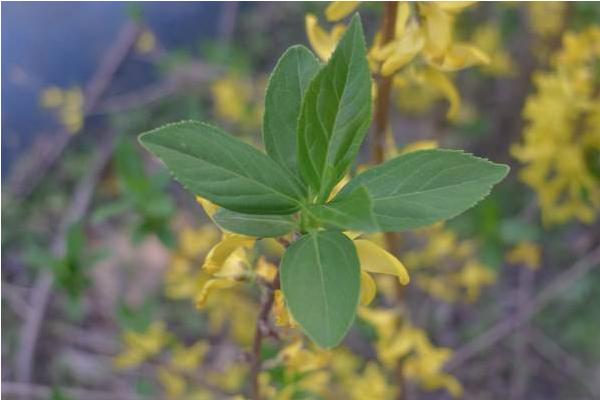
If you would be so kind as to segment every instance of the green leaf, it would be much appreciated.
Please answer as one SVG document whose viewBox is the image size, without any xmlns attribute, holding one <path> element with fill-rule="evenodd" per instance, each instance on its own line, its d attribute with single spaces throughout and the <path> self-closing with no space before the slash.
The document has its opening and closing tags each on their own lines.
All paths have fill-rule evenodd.
<svg viewBox="0 0 600 400">
<path fill-rule="evenodd" d="M 380 229 L 373 213 L 373 206 L 371 198 L 368 192 L 365 188 L 359 188 L 343 196 L 337 196 L 333 201 L 323 205 L 308 205 L 306 208 L 309 214 L 314 218 L 330 227 L 337 228 L 343 230 L 354 230 L 366 232 L 373 232 Z"/>
<path fill-rule="evenodd" d="M 301 175 L 314 194 L 318 194 L 318 201 L 326 200 L 332 188 L 347 172 L 354 160 L 366 133 L 371 120 L 371 82 L 364 37 L 359 17 L 355 16 L 328 63 L 316 76 L 311 83 L 304 98 L 298 126 L 298 157 Z"/>
<path fill-rule="evenodd" d="M 169 124 L 141 135 L 140 140 L 145 147 L 164 162 L 175 177 L 191 192 L 225 208 L 244 213 L 255 214 L 290 214 L 298 210 L 303 194 L 300 183 L 286 172 L 273 160 L 255 148 L 238 140 L 211 126 L 200 122 L 188 121 L 174 124 Z"/>
<path fill-rule="evenodd" d="M 334 231 L 321 231 L 306 234 L 289 247 L 283 257 L 281 264 L 281 286 L 288 306 L 294 318 L 301 326 L 310 338 L 321 347 L 330 348 L 339 344 L 349 329 L 354 319 L 359 298 L 360 284 L 360 268 L 356 250 L 351 240 L 341 233 Z"/>
<path fill-rule="evenodd" d="M 277 237 L 282 236 L 296 229 L 296 223 L 292 215 L 259 215 L 239 213 L 225 209 L 220 209 L 213 217 L 215 222 L 223 229 L 232 232 L 249 236 L 260 237 Z"/>
<path fill-rule="evenodd" d="M 320 63 L 310 50 L 302 46 L 293 46 L 288 49 L 279 60 L 272 73 L 267 87 L 265 101 L 265 109 L 263 121 L 263 138 L 267 154 L 295 176 L 299 175 L 297 156 L 297 125 L 303 97 L 311 81 L 320 68 Z"/>
<path fill-rule="evenodd" d="M 505 177 L 509 170 L 508 166 L 491 162 L 460 151 L 435 149 L 412 152 L 388 161 L 357 176 L 340 192 L 340 197 L 348 195 L 362 186 L 367 190 L 371 198 L 376 221 L 381 231 L 399 231 L 421 227 L 454 217 L 473 206 L 490 193 L 491 188 Z"/>
</svg>

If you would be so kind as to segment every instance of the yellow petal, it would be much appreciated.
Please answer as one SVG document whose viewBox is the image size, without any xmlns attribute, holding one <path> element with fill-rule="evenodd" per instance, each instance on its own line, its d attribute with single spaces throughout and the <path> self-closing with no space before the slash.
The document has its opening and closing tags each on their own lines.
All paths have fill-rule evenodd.
<svg viewBox="0 0 600 400">
<path fill-rule="evenodd" d="M 219 207 L 210 201 L 199 196 L 196 196 L 196 201 L 200 204 L 207 215 L 212 221 L 214 214 L 218 211 Z"/>
<path fill-rule="evenodd" d="M 317 55 L 324 61 L 328 60 L 335 48 L 337 43 L 345 31 L 345 27 L 339 24 L 334 26 L 331 32 L 329 33 L 322 29 L 318 24 L 317 18 L 311 14 L 307 14 L 305 18 L 305 24 L 308 38 L 311 45 Z"/>
<path fill-rule="evenodd" d="M 287 307 L 285 301 L 283 294 L 281 290 L 275 290 L 274 295 L 274 301 L 273 310 L 275 317 L 275 322 L 277 326 L 284 327 L 294 327 L 296 324 Z"/>
<path fill-rule="evenodd" d="M 192 372 L 198 369 L 205 355 L 208 351 L 210 346 L 207 342 L 199 341 L 189 347 L 183 346 L 178 344 L 174 350 L 169 364 L 175 369 L 184 372 Z"/>
<path fill-rule="evenodd" d="M 167 395 L 167 399 L 176 399 L 180 398 L 186 389 L 186 382 L 184 378 L 178 374 L 175 373 L 164 367 L 159 367 L 157 370 L 157 378 L 159 382 L 164 389 Z"/>
<path fill-rule="evenodd" d="M 202 269 L 211 274 L 218 272 L 223 266 L 228 257 L 237 249 L 241 247 L 246 248 L 251 248 L 255 242 L 255 238 L 236 234 L 224 234 L 222 240 L 213 247 L 207 255 Z"/>
<path fill-rule="evenodd" d="M 382 75 L 389 76 L 412 61 L 415 57 L 423 48 L 425 41 L 423 34 L 417 25 L 411 25 L 406 31 L 405 35 L 385 46 L 380 50 L 378 55 L 382 57 L 387 57 L 384 62 L 381 69 Z"/>
<path fill-rule="evenodd" d="M 433 56 L 438 56 L 444 53 L 450 44 L 452 39 L 452 28 L 453 20 L 452 15 L 444 11 L 436 3 L 420 3 L 419 8 L 422 15 L 425 20 L 425 25 L 424 25 L 426 40 L 427 51 Z"/>
<path fill-rule="evenodd" d="M 268 262 L 265 258 L 261 256 L 258 261 L 256 269 L 256 275 L 260 277 L 265 281 L 271 283 L 275 280 L 278 270 L 276 266 L 272 263 Z"/>
<path fill-rule="evenodd" d="M 328 21 L 333 22 L 340 20 L 347 16 L 355 10 L 359 6 L 360 2 L 358 1 L 333 1 L 325 10 L 325 15 Z"/>
<path fill-rule="evenodd" d="M 432 58 L 428 58 L 429 63 L 439 69 L 445 71 L 455 71 L 471 67 L 477 65 L 488 65 L 490 62 L 488 55 L 478 48 L 473 46 L 462 43 L 454 43 L 449 46 L 446 52 L 442 57 Z"/>
<path fill-rule="evenodd" d="M 364 271 L 361 271 L 361 275 L 360 298 L 360 303 L 363 305 L 367 305 L 371 303 L 374 298 L 376 294 L 376 286 L 374 281 L 370 274 Z"/>
<path fill-rule="evenodd" d="M 430 149 L 434 149 L 439 147 L 438 141 L 434 140 L 420 140 L 422 141 L 417 141 L 409 144 L 403 147 L 400 153 L 401 154 L 405 154 L 416 151 L 421 150 Z"/>
<path fill-rule="evenodd" d="M 460 12 L 476 3 L 475 1 L 440 1 L 435 4 L 444 11 L 452 13 L 456 13 Z"/>
<path fill-rule="evenodd" d="M 64 97 L 63 92 L 60 88 L 56 87 L 49 87 L 44 89 L 40 97 L 40 101 L 41 105 L 45 108 L 54 108 L 58 107 L 62 105 L 64 101 Z"/>
<path fill-rule="evenodd" d="M 449 101 L 450 105 L 447 115 L 447 119 L 453 120 L 457 118 L 461 102 L 459 93 L 452 81 L 443 73 L 432 68 L 428 68 L 421 72 L 420 77 L 427 83 L 441 92 L 446 98 Z"/>
<path fill-rule="evenodd" d="M 410 16 L 410 8 L 409 3 L 405 1 L 400 3 L 397 14 L 396 20 L 395 33 L 398 38 L 403 35 L 406 28 L 407 21 Z"/>
<path fill-rule="evenodd" d="M 206 282 L 196 300 L 196 305 L 197 309 L 201 309 L 205 307 L 209 297 L 215 290 L 231 288 L 237 284 L 237 282 L 233 280 L 225 278 L 214 278 L 216 279 L 211 279 Z"/>
<path fill-rule="evenodd" d="M 353 240 L 356 247 L 362 270 L 374 273 L 380 273 L 389 274 L 397 276 L 401 284 L 405 285 L 409 283 L 410 280 L 408 272 L 402 263 L 397 258 L 387 251 L 373 242 L 359 239 L 360 240 Z"/>
</svg>

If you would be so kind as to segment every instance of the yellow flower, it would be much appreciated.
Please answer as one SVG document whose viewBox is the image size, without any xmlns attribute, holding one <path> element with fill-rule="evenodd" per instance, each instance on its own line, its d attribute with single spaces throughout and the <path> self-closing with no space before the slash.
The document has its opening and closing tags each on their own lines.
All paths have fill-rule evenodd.
<svg viewBox="0 0 600 400">
<path fill-rule="evenodd" d="M 303 343 L 301 339 L 298 339 L 285 347 L 281 350 L 278 356 L 282 361 L 286 367 L 287 371 L 298 373 L 305 373 L 323 368 L 328 365 L 332 355 L 331 352 L 319 349 L 312 351 L 303 347 Z"/>
<path fill-rule="evenodd" d="M 333 22 L 340 20 L 344 18 L 353 12 L 359 6 L 360 2 L 356 1 L 333 1 L 325 10 L 325 15 L 328 21 Z"/>
<path fill-rule="evenodd" d="M 316 53 L 322 60 L 327 61 L 333 52 L 338 42 L 341 38 L 346 28 L 343 24 L 337 24 L 332 28 L 331 32 L 327 32 L 319 26 L 316 16 L 307 13 L 305 20 L 306 29 L 309 41 L 312 47 Z"/>
<path fill-rule="evenodd" d="M 218 231 L 213 226 L 205 225 L 198 229 L 183 228 L 179 236 L 179 242 L 178 251 L 181 255 L 190 259 L 194 259 L 200 255 L 207 252 L 218 238 Z"/>
<path fill-rule="evenodd" d="M 226 289 L 235 286 L 241 280 L 247 277 L 249 273 L 248 268 L 247 254 L 244 247 L 236 246 L 219 264 L 210 264 L 211 268 L 209 272 L 213 277 L 206 281 L 196 299 L 196 307 L 200 309 L 204 308 L 209 297 L 215 290 Z"/>
<path fill-rule="evenodd" d="M 140 54 L 146 54 L 152 52 L 156 47 L 156 38 L 152 31 L 145 29 L 139 36 L 136 41 L 135 46 L 136 51 Z"/>
<path fill-rule="evenodd" d="M 535 73 L 533 79 L 536 91 L 528 97 L 523 112 L 526 125 L 523 131 L 523 142 L 511 146 L 511 154 L 525 165 L 519 175 L 520 179 L 537 192 L 544 224 L 563 223 L 571 219 L 578 219 L 585 223 L 593 223 L 600 208 L 600 186 L 586 155 L 600 151 L 600 94 L 592 89 L 598 86 L 595 76 L 600 56 L 600 48 L 596 45 L 600 39 L 600 27 L 591 27 L 579 33 L 567 32 L 563 38 L 563 46 L 552 58 L 552 71 Z"/>
<path fill-rule="evenodd" d="M 358 315 L 374 327 L 378 337 L 375 347 L 377 352 L 377 356 L 384 366 L 390 369 L 396 369 L 399 360 L 402 360 L 402 369 L 406 378 L 416 382 L 426 390 L 435 390 L 444 387 L 453 397 L 460 397 L 462 393 L 462 387 L 456 379 L 443 371 L 444 364 L 448 361 L 452 354 L 450 349 L 437 347 L 432 344 L 423 330 L 414 326 L 407 320 L 402 320 L 396 311 L 389 309 L 370 309 L 361 307 Z"/>
<path fill-rule="evenodd" d="M 178 345 L 173 352 L 170 361 L 170 366 L 175 370 L 183 372 L 193 372 L 197 370 L 202 362 L 203 359 L 209 348 L 209 344 L 203 341 L 199 341 L 189 347 Z"/>
<path fill-rule="evenodd" d="M 275 316 L 275 325 L 282 327 L 295 327 L 296 325 L 294 320 L 285 303 L 285 300 L 282 291 L 278 289 L 274 293 L 274 299 L 273 312 Z"/>
<path fill-rule="evenodd" d="M 219 210 L 219 206 L 216 205 L 208 200 L 203 198 L 199 196 L 196 196 L 196 201 L 200 204 L 207 215 L 211 220 L 212 220 L 215 213 Z"/>
<path fill-rule="evenodd" d="M 460 109 L 461 101 L 458 91 L 451 80 L 444 74 L 433 68 L 427 68 L 419 73 L 418 77 L 431 86 L 436 89 L 444 95 L 450 104 L 447 114 L 447 119 L 453 120 L 457 118 Z"/>
<path fill-rule="evenodd" d="M 145 332 L 139 333 L 132 331 L 125 331 L 122 337 L 125 346 L 122 352 L 113 360 L 114 364 L 117 369 L 128 369 L 139 365 L 160 352 L 166 344 L 170 336 L 167 332 L 165 323 L 161 321 L 154 321 Z"/>
<path fill-rule="evenodd" d="M 214 274 L 220 271 L 223 267 L 227 259 L 237 250 L 241 248 L 245 248 L 248 249 L 254 247 L 255 239 L 247 236 L 235 234 L 224 233 L 222 240 L 213 247 L 209 252 L 202 267 L 204 271 L 210 274 Z"/>
<path fill-rule="evenodd" d="M 175 373 L 164 367 L 159 367 L 157 370 L 157 378 L 159 382 L 164 389 L 167 395 L 167 399 L 180 399 L 186 390 L 187 385 L 185 379 L 179 375 Z"/>
<path fill-rule="evenodd" d="M 56 108 L 62 105 L 64 101 L 63 91 L 57 87 L 48 87 L 42 91 L 42 93 L 40 97 L 40 101 L 41 105 L 45 108 Z"/>
<path fill-rule="evenodd" d="M 256 275 L 268 283 L 273 283 L 278 274 L 278 270 L 277 266 L 272 263 L 268 262 L 264 257 L 260 257 L 257 263 L 256 270 Z"/>
<path fill-rule="evenodd" d="M 384 372 L 377 364 L 370 362 L 365 367 L 364 372 L 348 383 L 350 385 L 349 390 L 352 400 L 386 400 L 396 398 L 399 389 L 388 383 Z"/>
<path fill-rule="evenodd" d="M 489 23 L 477 27 L 473 35 L 473 43 L 485 52 L 490 55 L 490 62 L 481 68 L 482 72 L 495 76 L 514 76 L 517 68 L 513 59 L 508 51 L 502 47 L 502 41 L 499 27 Z"/>
<path fill-rule="evenodd" d="M 494 271 L 476 261 L 472 260 L 466 263 L 461 270 L 452 277 L 456 283 L 466 290 L 466 299 L 469 303 L 475 301 L 480 295 L 482 287 L 493 284 L 496 280 L 496 275 Z"/>
<path fill-rule="evenodd" d="M 527 3 L 529 20 L 534 32 L 543 37 L 547 37 L 556 35 L 560 33 L 564 26 L 564 20 L 568 6 L 566 2 L 552 1 L 545 1 L 541 2 L 535 2 Z"/>
<path fill-rule="evenodd" d="M 217 117 L 226 122 L 233 124 L 242 129 L 251 130 L 260 126 L 263 110 L 263 103 L 258 101 L 258 94 L 263 92 L 263 87 L 266 82 L 264 78 L 255 83 L 235 73 L 229 73 L 212 83 L 211 88 L 214 104 L 214 111 Z"/>
<path fill-rule="evenodd" d="M 536 244 L 528 241 L 524 241 L 519 243 L 514 247 L 507 253 L 506 258 L 507 262 L 518 265 L 519 264 L 523 265 L 533 270 L 539 269 L 541 262 L 541 251 L 540 246 Z"/>
</svg>

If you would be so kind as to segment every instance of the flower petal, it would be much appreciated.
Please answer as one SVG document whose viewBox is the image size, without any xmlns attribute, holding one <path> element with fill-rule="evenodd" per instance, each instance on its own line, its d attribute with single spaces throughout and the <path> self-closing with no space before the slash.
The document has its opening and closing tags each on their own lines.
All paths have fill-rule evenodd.
<svg viewBox="0 0 600 400">
<path fill-rule="evenodd" d="M 238 283 L 233 280 L 225 278 L 214 278 L 216 279 L 211 279 L 206 282 L 196 299 L 196 308 L 201 309 L 205 307 L 209 297 L 212 292 L 216 290 L 230 288 L 236 285 Z"/>
<path fill-rule="evenodd" d="M 223 235 L 223 239 L 213 247 L 207 255 L 204 263 L 202 269 L 208 273 L 213 274 L 219 271 L 223 266 L 228 257 L 237 249 L 241 247 L 250 248 L 254 245 L 256 239 L 251 237 L 235 234 L 226 234 Z"/>
<path fill-rule="evenodd" d="M 316 54 L 324 61 L 328 60 L 334 50 L 337 43 L 345 31 L 344 25 L 339 24 L 335 25 L 330 33 L 327 32 L 319 26 L 316 16 L 308 13 L 305 18 L 305 25 L 309 41 Z"/>
<path fill-rule="evenodd" d="M 344 18 L 353 12 L 359 6 L 360 2 L 358 1 L 333 1 L 325 10 L 325 15 L 328 21 L 333 22 L 338 21 Z"/>
<path fill-rule="evenodd" d="M 446 98 L 450 104 L 447 114 L 447 118 L 453 120 L 457 118 L 461 103 L 460 95 L 454 84 L 444 73 L 432 68 L 424 69 L 420 74 L 420 77 L 427 83 L 441 92 Z"/>
<path fill-rule="evenodd" d="M 196 201 L 200 204 L 207 215 L 211 220 L 213 219 L 213 215 L 218 211 L 219 207 L 210 201 L 199 196 L 196 196 Z"/>
<path fill-rule="evenodd" d="M 353 240 L 356 247 L 362 270 L 375 273 L 381 273 L 395 275 L 397 276 L 401 284 L 405 285 L 408 284 L 410 280 L 408 272 L 404 265 L 393 255 L 373 242 L 359 239 L 360 240 Z"/>
<path fill-rule="evenodd" d="M 371 303 L 375 296 L 377 291 L 375 283 L 372 277 L 368 273 L 363 270 L 361 273 L 360 299 L 361 305 L 367 305 Z"/>
</svg>

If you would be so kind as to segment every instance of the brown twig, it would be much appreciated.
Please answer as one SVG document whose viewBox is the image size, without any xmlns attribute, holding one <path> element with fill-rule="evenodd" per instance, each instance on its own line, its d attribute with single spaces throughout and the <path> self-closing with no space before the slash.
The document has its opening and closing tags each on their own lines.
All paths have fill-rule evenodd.
<svg viewBox="0 0 600 400">
<path fill-rule="evenodd" d="M 250 357 L 250 371 L 251 393 L 251 398 L 254 400 L 261 400 L 259 377 L 262 364 L 261 359 L 262 339 L 269 334 L 271 330 L 269 327 L 269 315 L 274 303 L 275 291 L 279 282 L 278 273 L 274 280 L 277 286 L 273 287 L 267 286 L 261 303 L 261 307 L 256 324 L 255 333 L 252 350 Z"/>
<path fill-rule="evenodd" d="M 457 368 L 468 360 L 489 348 L 514 332 L 514 330 L 530 320 L 547 305 L 552 300 L 569 288 L 591 270 L 600 265 L 600 246 L 595 248 L 556 277 L 552 282 L 543 289 L 532 299 L 518 316 L 498 322 L 498 323 L 455 352 L 453 359 L 447 365 L 447 370 L 453 370 Z"/>
<path fill-rule="evenodd" d="M 382 164 L 385 160 L 385 135 L 389 125 L 389 116 L 392 82 L 392 76 L 387 76 L 377 75 L 377 96 L 375 100 L 374 121 L 374 133 L 372 143 L 372 157 L 374 164 Z M 398 4 L 397 2 L 385 2 L 381 30 L 381 44 L 384 45 L 395 39 L 395 28 Z M 383 236 L 388 250 L 393 253 L 397 252 L 399 246 L 398 237 L 394 232 L 388 232 Z M 402 365 L 399 363 L 396 369 L 397 378 L 401 387 L 405 387 L 405 383 Z M 402 301 L 403 295 L 403 291 L 399 283 L 397 289 L 398 299 Z M 398 399 L 404 399 L 406 390 L 399 391 Z"/>
<path fill-rule="evenodd" d="M 526 392 L 529 372 L 528 359 L 526 355 L 527 347 L 529 340 L 528 330 L 525 321 L 520 327 L 516 328 L 515 333 L 513 347 L 514 359 L 510 390 L 510 398 L 523 398 Z M 534 274 L 532 270 L 520 264 L 518 274 L 517 301 L 516 318 L 523 318 L 522 313 L 526 310 L 531 294 Z"/>
<path fill-rule="evenodd" d="M 29 302 L 30 308 L 21 329 L 19 348 L 16 354 L 16 381 L 26 383 L 31 382 L 32 372 L 32 366 L 38 337 L 50 296 L 53 283 L 53 275 L 46 269 L 38 278 L 31 292 L 31 297 Z M 81 179 L 74 192 L 70 203 L 59 225 L 54 239 L 51 245 L 51 251 L 54 256 L 61 257 L 65 249 L 67 231 L 70 225 L 84 217 L 91 202 L 94 190 L 102 172 L 110 159 L 114 148 L 115 134 L 111 133 L 109 140 L 105 140 L 87 174 Z"/>
<path fill-rule="evenodd" d="M 595 380 L 589 369 L 585 366 L 576 358 L 554 341 L 543 332 L 534 328 L 531 332 L 530 344 L 534 351 L 535 351 L 558 371 L 566 375 L 576 382 L 578 386 L 582 384 L 593 398 L 600 398 L 600 387 Z"/>
</svg>

